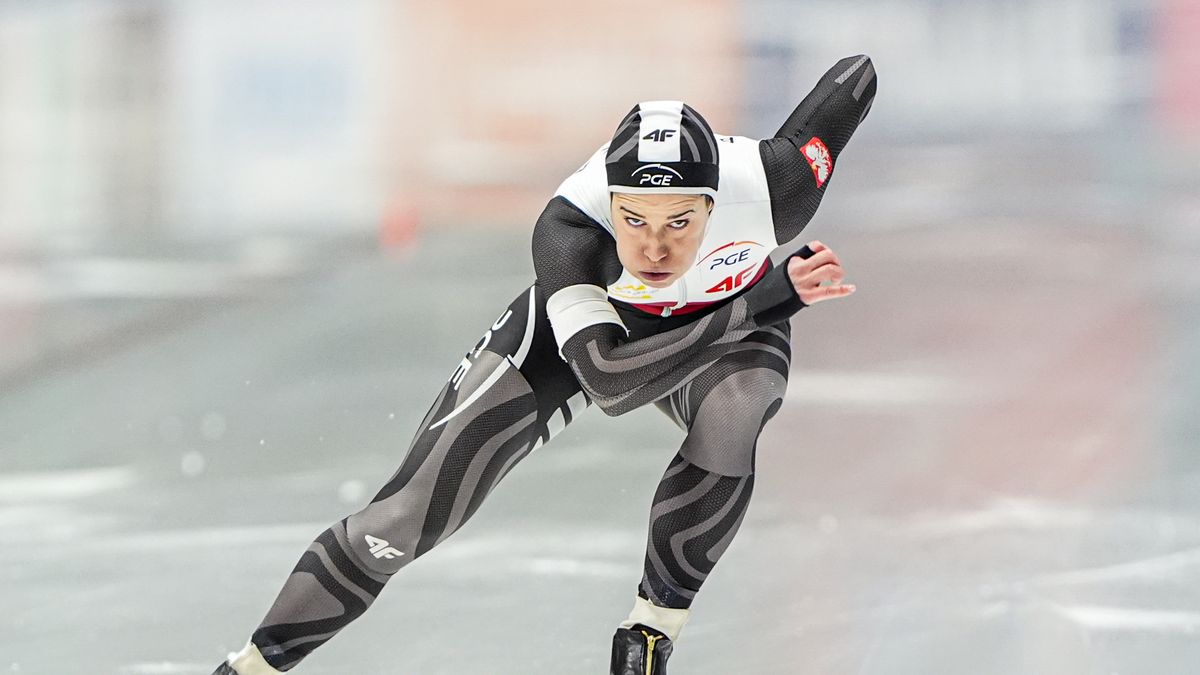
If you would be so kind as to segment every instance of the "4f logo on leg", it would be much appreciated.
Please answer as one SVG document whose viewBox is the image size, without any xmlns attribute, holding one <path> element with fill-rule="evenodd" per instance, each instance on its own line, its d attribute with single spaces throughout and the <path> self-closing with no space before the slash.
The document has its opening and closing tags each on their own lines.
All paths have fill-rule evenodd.
<svg viewBox="0 0 1200 675">
<path fill-rule="evenodd" d="M 364 539 L 370 548 L 370 552 L 378 559 L 392 559 L 404 555 L 400 550 L 390 546 L 388 541 L 367 534 Z"/>
</svg>

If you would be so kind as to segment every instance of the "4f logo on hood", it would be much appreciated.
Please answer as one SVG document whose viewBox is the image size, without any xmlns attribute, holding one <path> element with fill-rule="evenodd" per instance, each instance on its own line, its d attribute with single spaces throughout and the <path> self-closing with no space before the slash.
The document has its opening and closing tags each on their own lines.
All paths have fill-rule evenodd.
<svg viewBox="0 0 1200 675">
<path fill-rule="evenodd" d="M 811 167 L 815 177 L 818 189 L 826 183 L 833 168 L 833 163 L 831 155 L 826 145 L 819 138 L 814 136 L 801 150 Z"/>
</svg>

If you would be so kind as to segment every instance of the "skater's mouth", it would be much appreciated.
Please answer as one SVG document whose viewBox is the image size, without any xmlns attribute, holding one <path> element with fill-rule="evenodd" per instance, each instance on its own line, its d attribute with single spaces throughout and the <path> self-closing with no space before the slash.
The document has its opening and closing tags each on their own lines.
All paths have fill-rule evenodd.
<svg viewBox="0 0 1200 675">
<path fill-rule="evenodd" d="M 658 282 L 664 281 L 672 276 L 672 272 L 641 271 L 641 273 L 644 279 L 649 281 Z"/>
</svg>

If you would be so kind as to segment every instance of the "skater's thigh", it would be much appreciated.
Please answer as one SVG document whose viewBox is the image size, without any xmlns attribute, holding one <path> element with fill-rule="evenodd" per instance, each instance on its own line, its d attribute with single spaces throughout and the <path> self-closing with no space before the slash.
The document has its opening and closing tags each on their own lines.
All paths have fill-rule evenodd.
<svg viewBox="0 0 1200 675">
<path fill-rule="evenodd" d="M 546 311 L 546 299 L 539 286 L 534 284 L 512 301 L 463 358 L 450 379 L 450 386 L 459 387 L 459 380 L 472 391 L 491 386 L 496 371 L 518 370 L 534 397 L 536 408 L 536 424 L 541 442 L 547 442 L 590 404 L 575 375 L 558 353 L 558 349 Z"/>
<path fill-rule="evenodd" d="M 729 476 L 744 475 L 753 472 L 753 453 L 759 433 L 781 404 L 786 390 L 791 354 L 789 325 L 784 323 L 756 331 L 732 347 L 727 353 L 670 395 L 656 402 L 656 406 L 688 433 L 680 453 L 689 461 L 719 474 Z"/>
<path fill-rule="evenodd" d="M 365 508 L 347 521 L 352 541 L 387 541 L 404 556 L 382 566 L 394 569 L 425 552 L 454 532 L 472 515 L 499 481 L 519 462 L 587 405 L 570 368 L 559 358 L 539 290 L 533 286 L 516 298 L 485 330 L 450 375 L 419 428 L 398 470 Z M 407 542 L 398 548 L 395 541 Z"/>
<path fill-rule="evenodd" d="M 412 496 L 407 501 L 420 501 L 435 492 L 453 489 L 465 479 L 482 478 L 485 492 L 517 462 L 536 446 L 545 442 L 587 406 L 587 399 L 566 363 L 560 358 L 545 309 L 545 299 L 536 284 L 524 290 L 488 324 L 453 369 L 418 428 L 398 470 L 374 499 L 374 503 L 384 501 L 403 491 Z"/>
<path fill-rule="evenodd" d="M 522 292 L 503 310 L 459 360 L 420 426 L 421 432 L 436 430 L 463 416 L 474 416 L 498 405 L 522 411 L 522 419 L 531 409 L 534 413 L 533 424 L 544 442 L 590 404 L 571 370 L 559 355 L 545 308 L 545 298 L 536 284 Z"/>
</svg>

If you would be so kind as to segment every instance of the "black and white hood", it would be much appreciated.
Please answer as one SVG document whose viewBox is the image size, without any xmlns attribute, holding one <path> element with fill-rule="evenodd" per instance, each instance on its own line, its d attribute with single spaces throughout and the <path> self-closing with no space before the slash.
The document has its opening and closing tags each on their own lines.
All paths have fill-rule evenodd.
<svg viewBox="0 0 1200 675">
<path fill-rule="evenodd" d="M 646 101 L 635 106 L 619 125 L 610 143 L 605 162 L 610 192 L 624 193 L 658 193 L 707 194 L 715 199 L 719 181 L 719 158 L 718 143 L 710 126 L 694 109 L 680 101 Z"/>
</svg>

